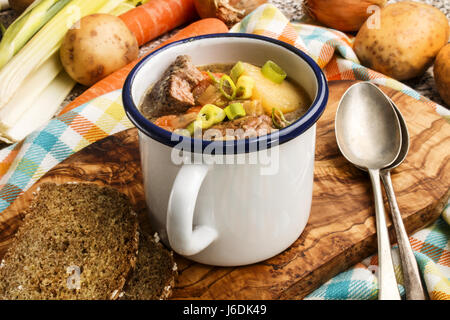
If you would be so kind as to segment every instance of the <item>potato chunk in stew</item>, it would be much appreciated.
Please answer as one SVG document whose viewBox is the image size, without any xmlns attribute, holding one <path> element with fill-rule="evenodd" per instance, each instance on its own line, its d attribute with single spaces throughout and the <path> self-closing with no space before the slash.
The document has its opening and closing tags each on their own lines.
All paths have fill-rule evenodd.
<svg viewBox="0 0 450 320">
<path fill-rule="evenodd" d="M 280 85 L 263 76 L 261 72 L 261 68 L 247 63 L 243 63 L 244 70 L 244 74 L 251 77 L 255 80 L 255 87 L 253 93 L 254 99 L 260 100 L 264 109 L 267 114 L 271 114 L 273 108 L 277 108 L 284 113 L 288 113 L 304 107 L 304 103 L 305 99 L 298 87 L 289 81 L 283 81 Z"/>
</svg>

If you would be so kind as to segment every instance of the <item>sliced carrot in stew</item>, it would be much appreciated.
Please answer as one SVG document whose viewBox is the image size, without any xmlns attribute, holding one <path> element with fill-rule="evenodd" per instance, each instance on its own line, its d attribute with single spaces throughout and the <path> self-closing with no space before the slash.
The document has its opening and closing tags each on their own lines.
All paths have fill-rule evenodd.
<svg viewBox="0 0 450 320">
<path fill-rule="evenodd" d="M 189 108 L 186 112 L 186 114 L 193 113 L 199 113 L 202 107 L 203 106 L 197 106 Z"/>
<path fill-rule="evenodd" d="M 220 79 L 224 74 L 225 76 L 225 73 L 211 72 L 206 71 L 202 71 L 203 77 L 204 75 L 205 80 L 208 80 L 208 82 L 212 83 L 212 80 L 210 74 L 214 76 L 215 78 Z"/>
<path fill-rule="evenodd" d="M 200 109 L 199 108 L 197 112 L 194 111 L 194 110 L 185 114 L 181 115 L 168 115 L 160 117 L 154 121 L 154 124 L 165 129 L 169 131 L 173 131 L 177 129 L 182 129 L 184 128 L 196 119 L 197 115 L 197 114 Z M 188 110 L 188 111 L 195 108 L 197 107 L 193 107 Z"/>
<path fill-rule="evenodd" d="M 155 120 L 154 124 L 155 124 L 160 127 L 162 127 L 167 130 L 166 128 L 172 128 L 172 127 L 178 116 L 174 115 L 165 115 L 167 116 L 163 116 Z M 172 131 L 171 129 L 170 131 Z"/>
</svg>

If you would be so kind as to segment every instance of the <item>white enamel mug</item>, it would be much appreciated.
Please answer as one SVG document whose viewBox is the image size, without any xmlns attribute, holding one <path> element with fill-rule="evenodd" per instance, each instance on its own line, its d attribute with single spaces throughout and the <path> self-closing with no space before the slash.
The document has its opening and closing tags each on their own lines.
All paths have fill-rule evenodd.
<svg viewBox="0 0 450 320">
<path fill-rule="evenodd" d="M 122 93 L 126 114 L 139 130 L 140 149 L 146 200 L 153 228 L 160 234 L 161 240 L 179 254 L 198 262 L 212 265 L 233 266 L 250 264 L 273 257 L 287 248 L 299 237 L 305 226 L 309 217 L 312 199 L 316 122 L 324 111 L 328 97 L 328 87 L 325 77 L 315 62 L 303 52 L 288 44 L 269 38 L 255 35 L 231 33 L 201 36 L 175 42 L 154 52 L 140 62 L 128 76 Z M 231 141 L 215 141 L 186 138 L 162 129 L 146 119 L 137 108 L 149 87 L 155 83 L 177 56 L 185 54 L 190 55 L 195 65 L 206 65 L 216 63 L 234 63 L 241 60 L 260 66 L 270 58 L 287 71 L 288 76 L 304 88 L 313 102 L 307 112 L 293 124 L 275 133 L 254 138 Z"/>
</svg>

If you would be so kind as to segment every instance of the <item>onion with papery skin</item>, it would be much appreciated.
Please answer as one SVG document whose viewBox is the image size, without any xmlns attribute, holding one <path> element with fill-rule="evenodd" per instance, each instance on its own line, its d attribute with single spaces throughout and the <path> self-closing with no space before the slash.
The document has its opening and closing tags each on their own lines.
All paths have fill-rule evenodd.
<svg viewBox="0 0 450 320">
<path fill-rule="evenodd" d="M 198 13 L 201 18 L 217 18 L 221 20 L 229 27 L 230 27 L 239 22 L 248 14 L 255 9 L 260 5 L 266 3 L 268 0 L 193 0 Z"/>
<path fill-rule="evenodd" d="M 381 8 L 385 6 L 387 0 L 305 0 L 304 5 L 305 11 L 314 19 L 328 27 L 347 32 L 354 31 L 358 31 L 367 18 L 375 12 L 368 7 L 375 5 Z"/>
</svg>

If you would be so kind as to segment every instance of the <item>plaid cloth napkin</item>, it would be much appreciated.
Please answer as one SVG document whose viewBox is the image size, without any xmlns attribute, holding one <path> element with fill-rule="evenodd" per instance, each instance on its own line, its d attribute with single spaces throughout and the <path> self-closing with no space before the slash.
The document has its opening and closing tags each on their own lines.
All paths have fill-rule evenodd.
<svg viewBox="0 0 450 320">
<path fill-rule="evenodd" d="M 126 117 L 122 106 L 120 89 L 98 98 L 50 121 L 44 126 L 30 135 L 24 140 L 0 151 L 0 213 L 50 169 L 76 152 L 96 141 L 133 126 Z M 341 32 L 316 26 L 290 23 L 277 8 L 270 4 L 261 6 L 237 25 L 232 28 L 231 32 L 244 32 L 258 34 L 280 39 L 301 49 L 315 59 L 325 72 L 328 80 L 365 80 L 391 87 L 426 103 L 444 116 L 450 115 L 446 109 L 423 97 L 412 89 L 401 83 L 376 72 L 361 66 L 352 48 L 352 39 Z M 450 208 L 448 204 L 442 215 L 432 226 L 422 230 L 410 237 L 411 242 L 431 299 L 450 299 L 450 226 Z M 372 256 L 330 280 L 307 297 L 307 299 L 375 299 L 377 295 L 377 257 Z M 395 261 L 400 292 L 404 294 L 403 283 L 398 260 L 397 247 L 392 248 Z"/>
</svg>

